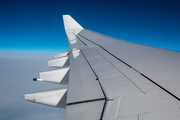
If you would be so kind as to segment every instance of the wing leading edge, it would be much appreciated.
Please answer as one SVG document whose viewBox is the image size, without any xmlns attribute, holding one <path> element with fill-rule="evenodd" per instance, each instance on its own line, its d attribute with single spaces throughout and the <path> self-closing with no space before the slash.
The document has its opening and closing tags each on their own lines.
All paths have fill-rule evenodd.
<svg viewBox="0 0 180 120">
<path fill-rule="evenodd" d="M 43 101 L 42 93 L 31 94 L 25 95 L 25 99 L 30 101 L 48 105 L 57 107 L 66 108 L 66 120 L 103 120 L 110 120 L 108 119 L 117 120 L 160 120 L 180 120 L 180 94 L 179 90 L 180 80 L 180 52 L 167 50 L 143 45 L 132 43 L 126 41 L 113 38 L 104 35 L 85 29 L 80 25 L 69 15 L 64 15 L 63 17 L 65 29 L 69 44 L 69 51 L 62 54 L 56 55 L 54 60 L 50 61 L 50 67 L 54 67 L 59 68 L 59 70 L 40 73 L 40 81 L 55 82 L 62 85 L 61 81 L 66 81 L 63 88 L 54 89 L 58 92 L 57 97 L 46 99 Z M 42 97 L 40 102 L 37 100 L 39 94 Z M 51 96 L 51 89 L 48 94 L 44 93 L 43 94 Z"/>
</svg>

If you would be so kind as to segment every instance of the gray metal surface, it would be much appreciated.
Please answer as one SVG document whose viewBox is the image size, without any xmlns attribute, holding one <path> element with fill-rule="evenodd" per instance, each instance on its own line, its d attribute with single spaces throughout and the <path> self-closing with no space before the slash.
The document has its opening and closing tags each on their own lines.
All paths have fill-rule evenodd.
<svg viewBox="0 0 180 120">
<path fill-rule="evenodd" d="M 67 103 L 71 103 L 81 101 L 95 99 L 104 98 L 103 94 L 97 80 L 96 81 L 96 77 L 85 59 L 80 51 L 77 53 L 79 54 L 75 59 L 72 53 L 70 52 L 70 72 L 69 81 L 68 92 Z"/>
<path fill-rule="evenodd" d="M 67 103 L 73 102 L 76 104 L 67 106 L 66 119 L 82 119 L 81 115 L 85 116 L 93 113 L 95 116 L 88 117 L 83 119 L 97 120 L 98 118 L 94 112 L 98 113 L 102 112 L 100 119 L 109 120 L 149 120 L 180 120 L 180 94 L 179 90 L 180 80 L 180 53 L 178 52 L 147 46 L 137 44 L 113 38 L 81 28 L 82 29 L 73 28 L 69 28 L 65 30 L 68 37 L 70 50 L 70 68 L 71 66 L 70 74 Z M 92 99 L 97 99 L 99 98 L 105 98 L 105 103 L 103 108 L 99 109 L 95 106 L 91 105 L 93 103 Z M 88 102 L 87 106 L 81 107 Z M 85 108 L 90 107 L 89 110 Z M 85 100 L 85 102 L 79 102 Z M 97 103 L 100 100 L 96 100 Z M 83 114 L 76 114 L 81 113 Z"/>
<path fill-rule="evenodd" d="M 66 119 L 64 120 L 99 120 L 101 115 L 101 110 L 103 109 L 104 101 L 105 100 L 101 100 L 101 101 L 92 102 L 84 103 L 73 105 L 67 106 L 66 111 Z"/>
<path fill-rule="evenodd" d="M 110 52 L 130 65 L 153 80 L 167 89 L 178 97 L 180 98 L 179 86 L 180 84 L 180 54 L 179 52 L 162 49 L 148 46 L 145 46 L 128 42 L 119 40 L 105 36 L 92 32 L 88 30 L 82 30 L 79 34 L 83 35 L 84 36 L 94 42 L 98 43 Z"/>
</svg>

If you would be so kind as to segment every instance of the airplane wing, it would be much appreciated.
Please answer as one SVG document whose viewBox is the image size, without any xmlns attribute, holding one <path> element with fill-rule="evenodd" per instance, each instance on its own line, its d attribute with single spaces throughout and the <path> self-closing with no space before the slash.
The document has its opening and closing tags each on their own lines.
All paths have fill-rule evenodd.
<svg viewBox="0 0 180 120">
<path fill-rule="evenodd" d="M 69 43 L 69 51 L 55 56 L 55 60 L 48 61 L 48 66 L 58 68 L 56 70 L 40 73 L 40 78 L 33 80 L 38 81 L 44 81 L 57 83 L 64 85 L 59 88 L 41 92 L 29 94 L 25 94 L 25 100 L 61 108 L 66 108 L 66 116 L 65 120 L 180 120 L 180 52 L 157 48 L 155 47 L 147 46 L 113 38 L 85 29 L 80 25 L 69 15 L 64 15 L 63 17 L 65 29 Z"/>
</svg>

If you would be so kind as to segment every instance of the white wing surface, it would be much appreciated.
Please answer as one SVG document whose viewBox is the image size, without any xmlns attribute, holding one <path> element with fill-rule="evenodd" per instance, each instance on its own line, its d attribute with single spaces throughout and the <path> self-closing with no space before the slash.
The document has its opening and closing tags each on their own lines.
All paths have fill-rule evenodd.
<svg viewBox="0 0 180 120">
<path fill-rule="evenodd" d="M 66 98 L 66 120 L 180 120 L 180 52 L 157 48 L 133 43 L 109 37 L 83 28 L 69 15 L 64 15 L 63 17 L 65 28 L 69 43 L 69 52 L 57 55 L 54 60 L 52 67 L 64 67 L 59 69 L 61 71 L 68 68 L 69 73 L 63 72 L 59 72 L 58 70 L 45 73 L 44 71 L 43 75 L 44 81 L 53 81 L 52 78 L 60 83 L 64 77 L 62 76 L 68 75 L 67 85 L 67 89 L 60 89 L 62 94 L 60 100 L 64 95 Z M 63 62 L 63 65 L 55 65 L 61 63 L 63 57 L 70 61 L 68 65 L 64 65 L 67 62 Z M 55 73 L 63 74 L 48 77 L 47 76 Z M 53 106 L 57 106 L 57 100 L 55 104 L 51 103 Z M 40 102 L 38 102 L 38 103 L 45 104 Z M 62 107 L 63 102 L 61 104 Z"/>
</svg>

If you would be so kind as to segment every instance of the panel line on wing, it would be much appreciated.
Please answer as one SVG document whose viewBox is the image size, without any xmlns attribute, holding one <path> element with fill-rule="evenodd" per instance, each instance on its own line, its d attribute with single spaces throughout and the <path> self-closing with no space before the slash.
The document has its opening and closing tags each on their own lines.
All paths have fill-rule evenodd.
<svg viewBox="0 0 180 120">
<path fill-rule="evenodd" d="M 79 35 L 87 40 L 92 43 L 100 47 L 101 48 L 114 57 L 125 64 L 129 67 L 132 68 L 132 66 L 131 66 L 119 58 L 115 56 L 115 55 L 111 53 L 103 47 L 100 45 L 88 39 L 80 34 L 77 35 Z"/>
<path fill-rule="evenodd" d="M 98 76 L 97 75 L 92 67 L 84 54 L 82 50 L 80 50 L 87 62 L 94 73 L 97 79 L 96 79 L 98 82 L 102 91 L 105 98 L 103 99 L 105 100 L 101 114 L 100 119 L 101 120 L 103 119 L 104 113 L 106 106 L 108 100 L 109 100 L 106 95 L 101 83 Z"/>
<path fill-rule="evenodd" d="M 83 50 L 80 50 L 82 54 L 86 60 L 91 69 L 96 77 L 96 80 L 99 80 L 99 78 L 94 70 L 90 64 L 82 51 Z"/>
<path fill-rule="evenodd" d="M 99 99 L 94 99 L 82 101 L 75 102 L 69 103 L 66 104 L 68 105 L 73 105 L 78 104 L 91 102 L 98 101 L 105 100 L 105 98 L 101 98 Z"/>
<path fill-rule="evenodd" d="M 94 73 L 96 77 L 96 79 L 98 82 L 100 86 L 102 91 L 105 98 L 107 99 L 107 97 L 105 93 L 101 83 L 99 79 L 99 78 L 94 70 L 87 59 L 82 50 L 80 50 L 82 54 L 86 60 L 86 61 Z"/>
<path fill-rule="evenodd" d="M 77 37 L 78 36 L 74 34 L 76 33 L 72 32 L 75 36 L 76 36 L 79 41 L 80 41 L 86 46 L 88 45 L 82 41 L 79 37 Z"/>
<path fill-rule="evenodd" d="M 98 46 L 111 55 L 115 58 L 123 63 L 137 72 L 142 76 L 153 83 L 154 84 L 160 88 L 173 97 L 179 101 L 180 101 L 180 98 L 179 98 L 175 95 L 160 85 L 151 79 L 149 78 L 145 75 L 134 68 L 130 65 L 119 58 L 110 52 L 100 45 L 92 41 L 80 34 L 77 35 L 79 35 L 88 41 Z M 143 92 L 144 94 L 144 91 Z"/>
<path fill-rule="evenodd" d="M 179 98 L 170 92 L 169 91 L 158 84 L 151 79 L 144 75 L 145 74 L 140 73 L 141 76 L 142 74 L 142 76 L 150 81 L 162 89 L 166 92 L 168 93 L 175 98 L 180 101 L 180 98 Z"/>
<path fill-rule="evenodd" d="M 104 113 L 107 102 L 107 100 L 105 100 L 101 114 L 100 119 L 101 120 L 103 120 Z"/>
<path fill-rule="evenodd" d="M 116 112 L 115 117 L 116 119 L 117 115 L 118 112 L 121 99 L 121 98 L 120 96 L 118 103 Z"/>
<path fill-rule="evenodd" d="M 94 49 L 105 59 L 113 66 L 121 73 L 133 84 L 143 93 L 145 94 L 145 92 L 137 85 L 127 76 L 121 71 L 119 70 L 121 69 L 119 69 L 106 58 L 95 48 Z"/>
<path fill-rule="evenodd" d="M 115 115 L 112 117 L 107 119 L 115 119 L 117 117 L 118 113 L 121 100 L 121 97 L 119 97 L 116 110 Z"/>
</svg>

